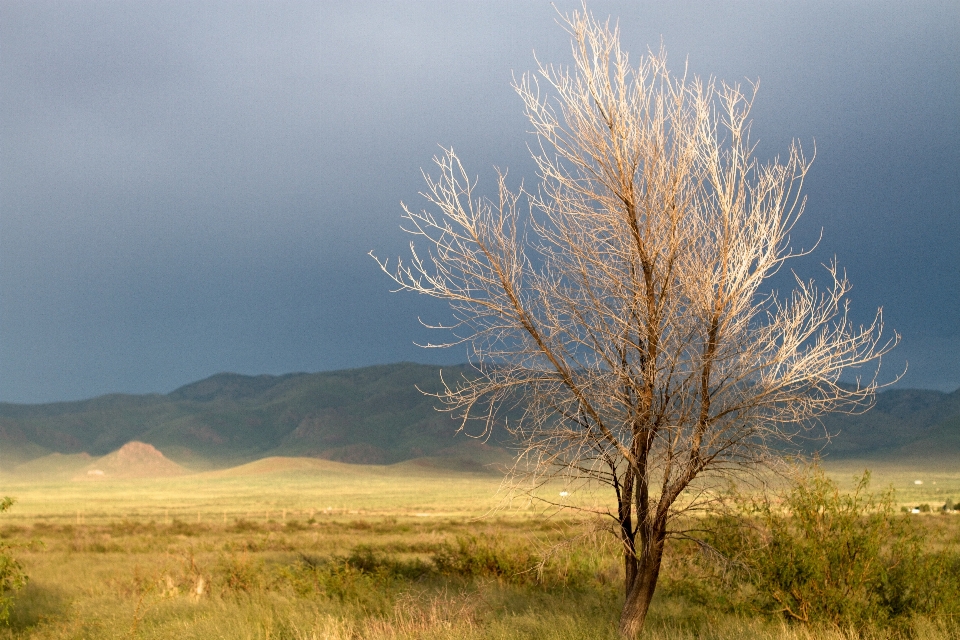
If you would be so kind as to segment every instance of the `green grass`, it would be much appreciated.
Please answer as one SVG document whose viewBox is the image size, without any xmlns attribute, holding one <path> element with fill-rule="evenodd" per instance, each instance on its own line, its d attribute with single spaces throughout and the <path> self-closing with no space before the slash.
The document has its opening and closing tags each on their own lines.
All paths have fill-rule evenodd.
<svg viewBox="0 0 960 640">
<path fill-rule="evenodd" d="M 519 497 L 503 503 L 508 494 L 500 491 L 501 477 L 491 473 L 462 473 L 414 461 L 389 466 L 353 465 L 306 458 L 270 458 L 230 469 L 174 478 L 114 481 L 106 480 L 74 481 L 67 479 L 42 480 L 3 477 L 3 494 L 18 497 L 17 507 L 3 516 L 6 522 L 32 522 L 37 519 L 53 522 L 76 522 L 78 515 L 83 523 L 107 522 L 123 518 L 164 522 L 176 518 L 194 523 L 199 515 L 202 523 L 214 524 L 239 518 L 264 521 L 297 518 L 343 515 L 403 516 L 408 515 L 478 517 L 499 508 L 514 517 L 533 517 L 543 509 Z M 908 507 L 925 503 L 939 507 L 948 497 L 960 503 L 960 467 L 927 469 L 873 461 L 825 462 L 826 473 L 844 488 L 852 487 L 853 478 L 867 468 L 872 469 L 872 487 L 876 490 L 894 486 L 899 503 Z M 603 491 L 595 493 L 580 492 L 568 498 L 568 503 L 601 504 L 608 498 Z M 543 494 L 559 493 L 560 486 L 545 489 Z"/>
<path fill-rule="evenodd" d="M 949 497 L 955 502 L 960 501 L 960 464 L 937 461 L 926 464 L 913 460 L 899 462 L 895 460 L 856 460 L 828 461 L 823 465 L 827 474 L 839 484 L 841 488 L 850 489 L 853 485 L 853 478 L 868 468 L 871 472 L 871 487 L 877 491 L 890 487 L 895 490 L 897 502 L 903 506 L 914 506 L 925 503 L 938 507 Z M 916 484 L 918 480 L 923 484 Z"/>
<path fill-rule="evenodd" d="M 82 522 L 93 523 L 124 519 L 168 521 L 174 518 L 195 521 L 199 512 L 201 522 L 214 523 L 241 518 L 263 521 L 286 517 L 307 519 L 310 515 L 398 515 L 422 513 L 427 517 L 443 514 L 479 515 L 497 506 L 500 477 L 486 474 L 466 474 L 402 464 L 388 467 L 351 465 L 311 459 L 267 459 L 232 469 L 176 478 L 112 481 L 5 481 L 3 492 L 17 497 L 18 503 L 6 521 L 76 521 L 78 511 Z"/>
<path fill-rule="evenodd" d="M 272 459 L 239 468 L 171 479 L 124 481 L 30 481 L 5 478 L 1 493 L 19 498 L 12 510 L 0 517 L 0 539 L 13 546 L 31 581 L 17 596 L 9 627 L 0 628 L 0 638 L 80 639 L 141 638 L 400 638 L 613 639 L 622 598 L 615 543 L 572 514 L 543 515 L 541 508 L 520 499 L 498 511 L 500 478 L 487 474 L 467 474 L 411 463 L 383 467 L 350 465 L 306 459 Z M 664 587 L 654 601 L 647 627 L 647 638 L 783 639 L 889 638 L 902 636 L 880 629 L 853 635 L 842 629 L 806 629 L 759 617 L 744 617 L 690 604 L 682 594 Z M 874 471 L 874 490 L 892 484 L 906 494 L 905 503 L 934 502 L 950 492 L 960 501 L 960 473 L 891 467 Z M 923 515 L 915 517 L 947 546 L 960 544 L 960 516 Z M 948 620 L 918 619 L 906 630 L 923 639 L 956 637 L 957 628 Z M 839 482 L 849 482 L 863 466 L 847 462 L 826 467 Z M 667 557 L 666 579 L 683 569 L 682 558 Z M 575 540 L 552 555 L 548 552 L 569 538 Z M 533 565 L 546 556 L 539 578 Z"/>
</svg>

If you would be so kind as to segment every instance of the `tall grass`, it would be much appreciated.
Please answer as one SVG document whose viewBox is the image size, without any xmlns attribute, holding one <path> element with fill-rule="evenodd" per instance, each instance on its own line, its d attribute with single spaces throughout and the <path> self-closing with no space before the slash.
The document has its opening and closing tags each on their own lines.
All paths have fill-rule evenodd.
<svg viewBox="0 0 960 640">
<path fill-rule="evenodd" d="M 32 580 L 16 598 L 8 626 L 0 628 L 0 638 L 81 639 L 144 638 L 294 638 L 613 639 L 622 599 L 617 557 L 588 534 L 593 523 L 568 520 L 544 524 L 533 520 L 380 518 L 290 524 L 235 521 L 223 526 L 176 521 L 169 524 L 127 521 L 85 526 L 47 524 L 0 528 L 0 536 L 13 543 L 43 543 L 21 551 L 21 559 Z M 679 548 L 665 566 L 665 587 L 655 600 L 645 635 L 650 638 L 795 639 L 953 637 L 959 630 L 950 620 L 933 616 L 912 618 L 898 628 L 866 624 L 856 629 L 826 624 L 801 627 L 760 611 L 732 610 L 716 599 L 702 601 L 676 588 L 691 565 L 686 550 Z M 923 516 L 929 527 L 955 537 L 960 519 L 942 516 Z M 555 545 L 577 533 L 584 534 L 557 553 L 550 553 Z"/>
<path fill-rule="evenodd" d="M 27 576 L 24 572 L 21 563 L 13 556 L 13 550 L 10 545 L 0 541 L 0 623 L 6 622 L 9 618 L 13 595 L 24 587 L 27 582 Z M 15 501 L 12 497 L 5 497 L 0 500 L 0 513 L 8 511 Z"/>
<path fill-rule="evenodd" d="M 221 638 L 436 638 L 469 639 L 616 638 L 616 620 L 622 603 L 622 571 L 614 540 L 596 533 L 596 523 L 558 516 L 546 521 L 525 509 L 477 518 L 495 504 L 496 479 L 440 473 L 427 476 L 381 470 L 340 476 L 292 474 L 269 477 L 147 481 L 125 487 L 95 484 L 13 486 L 22 501 L 0 519 L 0 545 L 9 546 L 31 580 L 13 598 L 8 625 L 0 625 L 0 639 Z M 868 610 L 857 619 L 815 617 L 804 627 L 754 596 L 776 583 L 718 571 L 697 544 L 671 545 L 645 632 L 649 639 L 683 638 L 809 640 L 929 638 L 960 637 L 957 617 L 939 605 L 884 619 Z M 887 564 L 886 602 L 921 594 L 915 587 L 947 586 L 957 576 L 960 517 L 951 514 L 900 515 L 899 504 L 889 503 L 913 537 L 898 552 L 902 560 L 894 566 L 890 542 L 872 546 Z M 746 565 L 774 548 L 762 545 L 781 524 L 785 542 L 799 531 L 797 521 L 763 521 L 786 513 L 771 502 L 769 514 L 756 510 L 749 515 L 757 537 L 712 539 L 714 548 Z M 960 497 L 959 483 L 946 476 L 928 477 L 904 470 L 896 481 L 912 486 L 911 503 L 943 504 L 946 496 Z M 883 505 L 876 502 L 844 525 L 849 533 L 870 533 L 861 526 Z M 842 538 L 809 538 L 789 553 L 810 553 Z M 845 499 L 857 487 L 847 481 L 821 494 Z M 785 550 L 763 565 L 787 567 Z"/>
<path fill-rule="evenodd" d="M 816 466 L 808 468 L 798 481 L 780 494 L 733 494 L 734 512 L 705 519 L 699 526 L 706 534 L 694 544 L 681 545 L 686 570 L 668 577 L 669 589 L 703 605 L 743 614 L 761 615 L 808 626 L 826 625 L 837 630 L 908 629 L 918 616 L 954 621 L 960 614 L 960 556 L 945 536 L 920 525 L 919 519 L 897 509 L 892 489 L 878 494 L 870 493 L 868 471 L 857 477 L 852 491 L 844 492 Z M 945 513 L 947 523 L 954 517 Z"/>
</svg>

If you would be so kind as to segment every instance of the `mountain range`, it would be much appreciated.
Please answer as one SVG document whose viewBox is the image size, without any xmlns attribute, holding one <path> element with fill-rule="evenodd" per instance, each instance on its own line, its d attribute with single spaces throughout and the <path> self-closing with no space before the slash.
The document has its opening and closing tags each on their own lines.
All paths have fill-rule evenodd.
<svg viewBox="0 0 960 640">
<path fill-rule="evenodd" d="M 305 456 L 350 463 L 388 464 L 421 457 L 459 458 L 465 462 L 504 457 L 507 442 L 503 433 L 484 443 L 456 432 L 459 425 L 448 413 L 437 410 L 438 400 L 428 394 L 441 390 L 441 367 L 404 363 L 330 372 L 248 376 L 224 372 L 179 388 L 168 394 L 131 395 L 114 394 L 83 401 L 28 405 L 0 403 L 0 466 L 7 471 L 45 456 L 79 454 L 103 456 L 134 440 L 152 445 L 174 462 L 194 470 L 222 467 L 272 456 Z M 960 390 L 949 393 L 927 390 L 892 389 L 879 393 L 874 408 L 860 415 L 827 415 L 811 434 L 830 434 L 830 441 L 812 440 L 828 456 L 854 458 L 901 457 L 960 461 Z M 450 382 L 470 371 L 465 365 L 442 367 L 443 377 Z"/>
<path fill-rule="evenodd" d="M 105 455 L 134 440 L 154 445 L 169 458 L 192 469 L 218 467 L 275 455 L 316 457 L 350 463 L 387 464 L 417 457 L 455 455 L 458 451 L 490 448 L 456 432 L 457 424 L 448 413 L 437 411 L 437 399 L 424 394 L 442 389 L 439 367 L 405 363 L 332 372 L 250 376 L 223 373 L 179 388 L 168 394 L 132 395 L 114 394 L 83 401 L 29 405 L 0 403 L 0 465 L 7 469 L 51 453 Z M 465 366 L 443 367 L 444 376 L 452 380 L 466 372 Z"/>
</svg>

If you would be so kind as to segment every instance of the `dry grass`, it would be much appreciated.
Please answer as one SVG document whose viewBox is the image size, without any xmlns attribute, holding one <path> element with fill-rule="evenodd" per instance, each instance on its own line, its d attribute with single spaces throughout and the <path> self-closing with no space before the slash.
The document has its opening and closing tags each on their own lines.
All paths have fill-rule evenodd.
<svg viewBox="0 0 960 640">
<path fill-rule="evenodd" d="M 611 548 L 597 548 L 606 539 L 588 536 L 560 553 L 541 584 L 515 569 L 558 541 L 587 531 L 588 523 L 557 517 L 545 520 L 536 508 L 509 510 L 477 519 L 497 504 L 498 477 L 406 468 L 372 468 L 302 464 L 258 474 L 218 474 L 114 484 L 62 482 L 5 484 L 3 492 L 19 497 L 18 504 L 0 519 L 0 536 L 8 543 L 23 545 L 17 552 L 32 580 L 17 598 L 9 627 L 0 629 L 0 638 L 70 639 L 153 638 L 288 638 L 613 639 L 621 598 L 617 563 Z M 893 638 L 893 631 L 857 634 L 835 629 L 806 630 L 774 621 L 709 612 L 663 593 L 655 600 L 647 630 L 647 638 L 684 638 L 810 640 Z M 504 573 L 484 569 L 461 575 L 421 570 L 440 547 L 470 537 L 500 550 Z M 960 517 L 917 516 L 948 545 L 960 545 Z M 957 632 L 943 621 L 919 620 L 912 622 L 913 637 L 948 638 Z M 950 491 L 957 476 L 946 474 L 935 484 L 917 485 L 911 500 L 938 498 L 934 487 Z M 361 569 L 342 561 L 360 548 L 369 550 L 374 565 Z M 911 478 L 917 470 L 905 469 L 886 481 L 883 472 L 875 475 L 874 487 Z M 326 573 L 305 564 L 340 557 L 341 564 Z M 853 475 L 853 466 L 837 470 L 839 480 Z"/>
</svg>

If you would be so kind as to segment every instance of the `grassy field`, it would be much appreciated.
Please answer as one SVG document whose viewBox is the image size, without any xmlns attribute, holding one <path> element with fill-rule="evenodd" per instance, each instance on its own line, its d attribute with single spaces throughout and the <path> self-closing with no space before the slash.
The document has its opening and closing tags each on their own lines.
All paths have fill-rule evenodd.
<svg viewBox="0 0 960 640">
<path fill-rule="evenodd" d="M 238 468 L 169 479 L 116 481 L 4 478 L 1 493 L 17 497 L 15 508 L 0 517 L 0 536 L 23 564 L 31 582 L 17 595 L 9 626 L 0 629 L 0 638 L 612 638 L 620 605 L 620 577 L 613 540 L 573 514 L 544 515 L 542 508 L 523 499 L 504 504 L 497 475 L 452 472 L 426 463 L 411 462 L 387 467 L 357 466 L 307 459 L 267 459 Z M 650 638 L 823 638 L 864 637 L 837 629 L 806 630 L 766 618 L 732 615 L 693 605 L 670 583 L 683 566 L 680 558 L 668 558 L 663 584 L 647 624 Z M 960 501 L 960 471 L 849 462 L 828 464 L 827 470 L 843 486 L 866 466 L 874 469 L 872 488 L 894 487 L 903 506 L 941 505 L 948 496 Z M 948 545 L 960 544 L 960 516 L 916 515 L 937 539 Z M 950 620 L 916 619 L 905 633 L 914 637 L 949 638 L 958 630 Z M 878 630 L 873 637 L 891 637 L 891 632 Z"/>
<path fill-rule="evenodd" d="M 842 488 L 851 488 L 853 477 L 868 469 L 871 471 L 871 486 L 875 491 L 892 487 L 895 491 L 898 502 L 905 506 L 913 506 L 925 503 L 935 506 L 943 505 L 948 497 L 956 502 L 960 501 L 960 459 L 953 464 L 939 461 L 935 464 L 927 464 L 914 460 L 897 463 L 889 460 L 877 461 L 852 460 L 829 462 L 824 465 L 827 472 Z"/>
<path fill-rule="evenodd" d="M 122 480 L 51 480 L 7 481 L 3 490 L 18 497 L 17 508 L 9 514 L 9 519 L 62 521 L 76 519 L 78 511 L 82 522 L 95 523 L 126 519 L 164 522 L 176 518 L 195 522 L 199 512 L 202 523 L 222 523 L 224 519 L 282 520 L 284 511 L 291 518 L 307 519 L 311 515 L 411 515 L 415 513 L 476 515 L 497 506 L 500 479 L 494 475 L 457 473 L 411 463 L 388 466 L 350 465 L 328 461 L 300 458 L 269 458 L 235 468 L 173 478 Z"/>
</svg>

